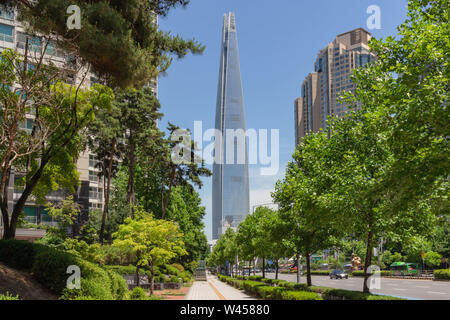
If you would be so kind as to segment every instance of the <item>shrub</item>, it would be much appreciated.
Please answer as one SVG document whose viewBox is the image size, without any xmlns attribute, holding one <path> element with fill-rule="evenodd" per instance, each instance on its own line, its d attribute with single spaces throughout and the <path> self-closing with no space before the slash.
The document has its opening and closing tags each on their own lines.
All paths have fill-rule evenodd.
<svg viewBox="0 0 450 320">
<path fill-rule="evenodd" d="M 328 288 L 328 289 L 322 291 L 322 297 L 328 300 L 332 299 L 353 300 L 404 300 L 404 299 L 388 296 L 375 295 L 367 293 L 360 292 L 358 291 L 354 291 L 339 289 Z"/>
<path fill-rule="evenodd" d="M 389 296 L 375 295 L 374 295 L 369 295 L 366 300 L 407 300 L 405 299 Z"/>
<path fill-rule="evenodd" d="M 331 270 L 311 270 L 311 275 L 329 275 L 331 272 Z"/>
<path fill-rule="evenodd" d="M 125 296 L 128 291 L 128 286 L 124 278 L 119 274 L 111 270 L 106 270 L 111 282 L 111 291 L 115 300 L 122 300 L 126 297 Z"/>
<path fill-rule="evenodd" d="M 185 271 L 184 267 L 180 264 L 176 263 L 172 263 L 174 264 L 171 264 L 171 266 L 179 270 L 180 273 L 183 273 Z"/>
<path fill-rule="evenodd" d="M 183 281 L 183 283 L 187 283 L 191 281 L 192 277 L 192 275 L 187 271 L 183 271 L 181 275 L 182 275 L 181 277 Z"/>
<path fill-rule="evenodd" d="M 263 278 L 262 280 L 261 278 L 261 281 L 268 284 L 272 284 L 274 280 L 274 279 Z"/>
<path fill-rule="evenodd" d="M 243 285 L 244 281 L 242 280 L 234 280 L 233 282 L 233 286 L 238 289 L 243 289 L 244 287 Z"/>
<path fill-rule="evenodd" d="M 182 272 L 178 269 L 177 268 L 172 266 L 173 265 L 165 265 L 165 268 L 164 269 L 166 270 L 167 274 L 177 276 L 181 276 Z"/>
<path fill-rule="evenodd" d="M 173 275 L 173 276 L 170 277 L 168 281 L 170 283 L 177 283 L 179 282 L 179 278 L 178 277 Z"/>
<path fill-rule="evenodd" d="M 144 289 L 143 289 L 139 287 L 136 287 L 131 291 L 129 296 L 130 300 L 148 300 L 148 297 Z"/>
<path fill-rule="evenodd" d="M 290 290 L 306 290 L 307 288 L 307 284 L 302 283 L 284 282 L 278 282 L 278 286 L 280 286 Z"/>
<path fill-rule="evenodd" d="M 260 297 L 266 300 L 281 300 L 283 292 L 287 291 L 287 289 L 286 288 L 278 287 L 265 286 L 261 286 L 256 288 Z"/>
<path fill-rule="evenodd" d="M 441 269 L 437 270 L 434 270 L 434 275 L 435 279 L 450 279 L 450 269 Z"/>
<path fill-rule="evenodd" d="M 136 267 L 133 265 L 124 266 L 114 265 L 105 265 L 104 268 L 108 270 L 111 270 L 121 275 L 134 275 L 136 272 Z M 146 270 L 142 269 L 140 269 L 140 273 L 144 274 L 145 273 L 146 275 Z"/>
<path fill-rule="evenodd" d="M 37 245 L 30 242 L 19 240 L 0 240 L 0 261 L 13 268 L 21 270 L 31 270 L 33 264 L 35 253 L 35 249 Z"/>
<path fill-rule="evenodd" d="M 370 294 L 365 293 L 357 291 L 351 291 L 347 290 L 339 289 L 328 288 L 328 289 L 322 291 L 322 297 L 327 300 L 337 299 L 348 300 L 366 300 L 367 298 Z"/>
<path fill-rule="evenodd" d="M 219 280 L 223 281 L 221 282 L 226 282 L 228 278 L 229 279 L 232 277 L 222 275 L 218 275 Z"/>
<path fill-rule="evenodd" d="M 42 284 L 56 294 L 61 294 L 66 285 L 67 273 L 67 268 L 72 265 L 78 265 L 77 257 L 68 253 L 47 247 L 47 248 L 36 253 L 32 270 L 35 278 Z M 85 277 L 82 269 L 81 277 Z M 80 262 L 83 259 L 78 258 Z"/>
<path fill-rule="evenodd" d="M 120 275 L 116 274 L 111 270 L 109 272 L 97 265 L 72 254 L 50 247 L 40 244 L 14 240 L 0 241 L 0 261 L 3 261 L 15 268 L 29 271 L 31 270 L 35 279 L 44 286 L 54 293 L 61 296 L 62 299 L 122 299 L 127 289 L 126 282 Z M 76 289 L 70 290 L 66 288 L 68 275 L 67 272 L 68 267 L 73 265 L 78 266 L 81 272 L 81 289 Z"/>
<path fill-rule="evenodd" d="M 243 282 L 243 287 L 246 292 L 250 294 L 257 294 L 257 292 L 256 288 L 260 286 L 264 286 L 266 285 L 260 282 L 248 280 Z"/>
<path fill-rule="evenodd" d="M 4 293 L 6 294 L 0 294 L 0 301 L 3 300 L 20 300 L 19 295 L 14 296 L 12 295 L 8 292 Z"/>
<path fill-rule="evenodd" d="M 322 299 L 319 294 L 313 292 L 303 291 L 285 291 L 281 293 L 283 300 L 322 300 Z"/>
<path fill-rule="evenodd" d="M 81 289 L 64 289 L 63 292 L 62 299 L 67 299 L 71 300 L 76 299 L 80 296 L 85 296 L 95 300 L 113 300 L 122 295 L 120 292 L 122 290 L 125 280 L 121 281 L 116 278 L 112 278 L 108 273 L 108 271 L 103 269 L 97 265 L 81 259 L 78 259 L 77 264 L 80 268 L 81 272 Z"/>
<path fill-rule="evenodd" d="M 261 276 L 250 276 L 246 278 L 249 280 L 254 281 L 260 281 L 264 278 Z"/>
</svg>

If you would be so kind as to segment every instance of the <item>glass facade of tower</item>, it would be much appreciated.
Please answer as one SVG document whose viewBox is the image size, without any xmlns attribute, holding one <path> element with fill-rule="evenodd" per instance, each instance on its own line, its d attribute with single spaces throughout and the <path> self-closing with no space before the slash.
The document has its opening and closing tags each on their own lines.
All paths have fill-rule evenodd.
<svg viewBox="0 0 450 320">
<path fill-rule="evenodd" d="M 227 130 L 241 130 L 246 131 L 245 123 L 244 104 L 238 50 L 238 45 L 234 13 L 224 16 L 218 90 L 216 112 L 215 127 L 221 135 L 215 137 L 215 152 L 216 160 L 213 166 L 213 195 L 212 199 L 213 213 L 213 239 L 218 239 L 229 227 L 236 228 L 249 212 L 249 185 L 247 143 L 244 141 L 245 162 L 238 161 L 239 157 L 237 153 L 238 145 L 237 138 L 233 136 L 233 141 L 227 141 Z M 234 160 L 231 164 L 227 160 L 227 152 L 233 152 Z M 226 147 L 233 144 L 233 151 Z"/>
</svg>

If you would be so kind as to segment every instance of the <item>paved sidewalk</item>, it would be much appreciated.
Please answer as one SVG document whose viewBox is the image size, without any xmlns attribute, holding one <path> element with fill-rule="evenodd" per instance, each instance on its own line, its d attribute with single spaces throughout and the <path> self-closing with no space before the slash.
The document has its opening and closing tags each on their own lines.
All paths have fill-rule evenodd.
<svg viewBox="0 0 450 320">
<path fill-rule="evenodd" d="M 184 300 L 256 300 L 241 291 L 222 282 L 215 276 L 207 275 L 207 281 L 198 281 L 194 282 Z"/>
</svg>

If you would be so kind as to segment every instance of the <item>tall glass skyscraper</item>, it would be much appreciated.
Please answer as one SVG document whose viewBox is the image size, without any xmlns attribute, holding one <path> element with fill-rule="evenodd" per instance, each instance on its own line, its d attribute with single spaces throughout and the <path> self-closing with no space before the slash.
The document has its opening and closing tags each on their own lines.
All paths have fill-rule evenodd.
<svg viewBox="0 0 450 320">
<path fill-rule="evenodd" d="M 224 16 L 218 90 L 216 112 L 215 127 L 222 135 L 215 137 L 215 154 L 216 160 L 213 166 L 213 194 L 212 198 L 213 216 L 213 239 L 218 239 L 228 227 L 236 228 L 249 212 L 249 185 L 247 143 L 245 138 L 243 142 L 243 148 L 238 148 L 238 138 L 232 137 L 233 141 L 227 141 L 227 130 L 241 130 L 246 131 L 245 120 L 243 94 L 239 60 L 235 18 L 234 12 Z M 233 152 L 234 161 L 230 164 L 227 158 L 231 158 L 231 154 L 227 157 L 227 152 Z M 237 161 L 239 160 L 245 157 L 245 161 Z M 239 150 L 245 154 L 238 154 Z M 232 144 L 233 148 L 227 147 Z"/>
</svg>

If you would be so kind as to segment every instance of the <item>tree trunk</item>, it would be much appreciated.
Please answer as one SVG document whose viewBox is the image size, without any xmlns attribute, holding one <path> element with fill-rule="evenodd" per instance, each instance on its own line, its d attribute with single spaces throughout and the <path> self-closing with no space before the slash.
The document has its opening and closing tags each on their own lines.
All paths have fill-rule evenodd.
<svg viewBox="0 0 450 320">
<path fill-rule="evenodd" d="M 14 239 L 15 235 L 18 218 L 22 212 L 24 208 L 26 201 L 31 194 L 38 182 L 42 174 L 44 168 L 48 162 L 50 158 L 45 158 L 41 160 L 41 165 L 37 171 L 32 177 L 29 184 L 26 185 L 19 199 L 16 203 L 13 210 L 9 224 L 9 227 L 4 226 L 4 234 L 3 239 Z"/>
<path fill-rule="evenodd" d="M 168 193 L 163 205 L 162 212 L 162 220 L 166 219 L 165 218 L 168 205 L 170 197 L 173 184 L 176 172 L 176 168 L 177 167 L 173 166 L 171 172 L 170 178 L 169 187 Z"/>
<path fill-rule="evenodd" d="M 265 278 L 265 257 L 263 257 L 262 260 L 262 277 Z"/>
<path fill-rule="evenodd" d="M 155 274 L 154 270 L 153 265 L 150 264 L 151 279 L 150 284 L 150 294 L 153 295 L 154 291 L 154 282 Z"/>
<path fill-rule="evenodd" d="M 365 261 L 364 266 L 364 275 L 363 292 L 368 293 L 370 292 L 370 289 L 367 283 L 367 281 L 370 276 L 371 275 L 367 274 L 367 270 L 371 264 L 372 252 L 373 235 L 373 231 L 371 230 L 371 226 L 369 223 L 369 230 L 367 240 L 367 245 Z"/>
<path fill-rule="evenodd" d="M 130 206 L 131 214 L 131 216 L 134 220 L 135 193 L 134 184 L 134 180 L 135 158 L 135 151 L 134 138 L 132 133 L 130 133 L 129 144 L 129 150 L 128 154 L 129 160 L 129 176 L 127 189 L 128 197 L 128 202 Z"/>
<path fill-rule="evenodd" d="M 105 226 L 108 209 L 110 192 L 111 177 L 112 173 L 112 168 L 115 151 L 116 142 L 116 138 L 113 138 L 109 164 L 107 182 L 107 190 L 103 191 L 106 192 L 105 196 L 105 200 L 102 218 L 102 220 L 99 238 L 100 243 L 103 244 Z"/>
<path fill-rule="evenodd" d="M 256 259 L 253 259 L 253 273 L 255 277 L 256 274 Z"/>
<path fill-rule="evenodd" d="M 276 272 L 275 276 L 275 280 L 278 280 L 279 264 L 278 259 L 276 259 L 275 264 Z"/>
<path fill-rule="evenodd" d="M 297 283 L 300 283 L 300 255 L 297 255 Z"/>
<path fill-rule="evenodd" d="M 139 271 L 140 267 L 138 266 L 136 266 L 136 286 L 138 287 L 140 286 L 140 282 Z"/>
<path fill-rule="evenodd" d="M 308 252 L 305 256 L 306 260 L 307 276 L 307 286 L 312 286 L 311 273 L 310 259 L 310 255 Z"/>
<path fill-rule="evenodd" d="M 9 187 L 10 175 L 10 171 L 9 169 L 2 172 L 6 175 L 2 176 L 2 184 L 3 192 L 2 192 L 0 206 L 2 214 L 3 222 L 3 226 L 4 230 L 3 239 L 8 239 L 6 236 L 6 230 L 9 230 L 9 224 L 10 226 L 9 220 L 8 205 Z"/>
</svg>

